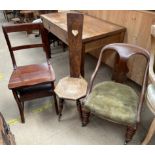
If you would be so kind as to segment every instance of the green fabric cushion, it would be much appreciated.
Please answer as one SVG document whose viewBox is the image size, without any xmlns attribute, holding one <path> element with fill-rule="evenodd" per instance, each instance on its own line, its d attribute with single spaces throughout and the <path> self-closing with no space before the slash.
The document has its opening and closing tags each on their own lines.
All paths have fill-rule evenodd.
<svg viewBox="0 0 155 155">
<path fill-rule="evenodd" d="M 95 86 L 87 99 L 86 103 L 85 104 L 86 108 L 88 108 L 91 112 L 100 117 L 109 120 L 122 124 L 134 124 L 136 121 L 137 105 L 138 101 L 138 97 L 135 91 L 130 87 L 129 86 L 114 82 L 110 81 L 106 81 L 98 84 Z"/>
</svg>

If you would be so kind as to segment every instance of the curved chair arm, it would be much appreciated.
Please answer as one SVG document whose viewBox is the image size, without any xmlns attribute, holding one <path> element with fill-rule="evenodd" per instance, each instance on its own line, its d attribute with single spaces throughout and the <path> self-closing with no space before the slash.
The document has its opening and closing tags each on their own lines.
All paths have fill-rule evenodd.
<svg viewBox="0 0 155 155">
<path fill-rule="evenodd" d="M 154 64 L 155 60 L 154 58 L 155 54 L 153 53 L 151 53 L 150 59 L 149 72 L 149 78 L 151 81 L 151 83 L 155 84 L 155 75 L 154 70 L 155 62 Z"/>
<path fill-rule="evenodd" d="M 94 80 L 97 74 L 99 68 L 101 64 L 102 56 L 103 54 L 106 50 L 108 45 L 107 45 L 103 47 L 100 53 L 98 61 L 95 69 L 88 84 L 86 96 L 85 98 L 87 98 L 87 96 L 91 93 L 93 85 Z"/>
<path fill-rule="evenodd" d="M 151 53 L 150 57 L 149 70 L 149 79 L 152 81 L 150 82 L 155 84 L 155 75 L 154 71 L 155 61 L 154 56 L 155 58 L 155 25 L 152 25 L 151 28 Z M 143 86 L 141 93 L 140 102 L 141 103 L 143 103 L 144 99 L 144 95 L 142 95 L 146 92 L 146 88 L 144 86 L 147 86 L 147 83 L 144 83 Z M 137 120 L 139 123 L 140 119 L 140 113 L 142 104 L 139 104 L 138 111 L 138 115 Z"/>
<path fill-rule="evenodd" d="M 155 25 L 152 25 L 151 30 L 151 56 L 150 60 L 149 73 L 149 77 L 151 81 L 151 83 L 155 84 L 155 70 L 154 72 L 155 68 L 155 57 L 154 59 L 155 55 Z"/>
<path fill-rule="evenodd" d="M 143 81 L 142 88 L 139 101 L 137 112 L 137 122 L 140 122 L 141 115 L 141 111 L 142 107 L 145 97 L 145 95 L 147 87 L 148 81 L 148 77 L 149 63 L 148 63 L 145 70 L 144 77 Z"/>
</svg>

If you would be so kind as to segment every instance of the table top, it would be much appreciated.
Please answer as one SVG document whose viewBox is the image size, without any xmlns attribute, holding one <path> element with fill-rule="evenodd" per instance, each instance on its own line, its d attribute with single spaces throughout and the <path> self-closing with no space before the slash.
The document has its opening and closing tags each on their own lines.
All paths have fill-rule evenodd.
<svg viewBox="0 0 155 155">
<path fill-rule="evenodd" d="M 23 10 L 19 12 L 22 14 L 32 14 L 34 12 L 31 10 Z"/>
<path fill-rule="evenodd" d="M 108 36 L 108 35 L 113 34 L 120 32 L 125 31 L 125 28 L 109 22 L 107 21 L 101 20 L 94 17 L 88 15 L 84 15 L 83 33 L 82 39 L 85 41 L 90 41 L 88 40 L 96 39 Z M 41 18 L 46 20 L 50 23 L 54 24 L 54 25 L 59 27 L 63 30 L 67 32 L 67 12 L 61 12 L 57 13 L 54 13 L 41 15 Z"/>
</svg>

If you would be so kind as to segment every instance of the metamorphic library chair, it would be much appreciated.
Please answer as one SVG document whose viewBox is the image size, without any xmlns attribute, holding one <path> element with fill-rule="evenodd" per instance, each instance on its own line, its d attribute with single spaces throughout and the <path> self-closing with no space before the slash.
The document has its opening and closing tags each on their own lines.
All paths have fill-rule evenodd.
<svg viewBox="0 0 155 155">
<path fill-rule="evenodd" d="M 56 98 L 54 91 L 54 87 L 55 75 L 54 71 L 50 63 L 49 58 L 49 47 L 47 33 L 42 24 L 36 24 L 28 23 L 26 24 L 5 25 L 2 26 L 5 37 L 10 53 L 14 69 L 10 78 L 8 86 L 10 90 L 11 89 L 18 106 L 21 118 L 22 123 L 26 122 L 25 121 L 24 114 L 24 101 L 32 100 L 32 99 L 44 97 L 53 95 L 56 113 L 58 114 L 58 110 Z M 41 47 L 43 48 L 46 55 L 46 60 L 48 61 L 42 64 L 36 64 L 21 66 L 17 66 L 14 54 L 14 52 L 25 49 L 34 48 L 39 48 Z M 9 37 L 8 33 L 14 32 L 29 31 L 35 30 L 39 30 L 41 35 L 41 38 L 42 42 L 40 43 L 24 45 L 16 46 L 12 47 Z"/>
<path fill-rule="evenodd" d="M 112 44 L 109 44 L 102 48 L 97 65 L 93 74 L 92 75 L 90 82 L 88 85 L 87 94 L 85 99 L 82 104 L 84 104 L 82 108 L 83 112 L 83 126 L 86 126 L 88 124 L 89 120 L 90 113 L 91 113 L 101 118 L 120 124 L 127 126 L 125 144 L 129 142 L 132 138 L 134 134 L 137 129 L 137 126 L 140 121 L 140 115 L 142 106 L 144 99 L 144 95 L 146 88 L 148 73 L 149 59 L 149 55 L 148 51 L 137 46 L 132 45 L 123 43 L 116 43 Z M 138 54 L 144 56 L 146 59 L 146 64 L 142 87 L 140 96 L 138 96 L 136 92 L 129 86 L 125 85 L 125 81 L 127 80 L 126 74 L 128 73 L 129 69 L 127 65 L 129 58 Z M 112 81 L 106 81 L 99 83 L 93 87 L 93 83 L 95 79 L 97 73 L 99 69 L 99 67 L 101 63 L 102 57 L 107 51 L 112 50 L 116 53 L 115 59 L 115 63 L 112 76 Z"/>
</svg>

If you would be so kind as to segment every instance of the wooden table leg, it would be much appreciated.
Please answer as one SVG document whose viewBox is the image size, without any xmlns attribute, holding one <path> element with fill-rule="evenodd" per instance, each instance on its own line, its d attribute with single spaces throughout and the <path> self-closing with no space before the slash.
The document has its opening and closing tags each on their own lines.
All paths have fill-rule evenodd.
<svg viewBox="0 0 155 155">
<path fill-rule="evenodd" d="M 142 145 L 145 145 L 149 143 L 151 139 L 155 132 L 155 118 L 154 118 L 151 124 L 147 134 L 143 142 L 142 141 Z"/>
</svg>

